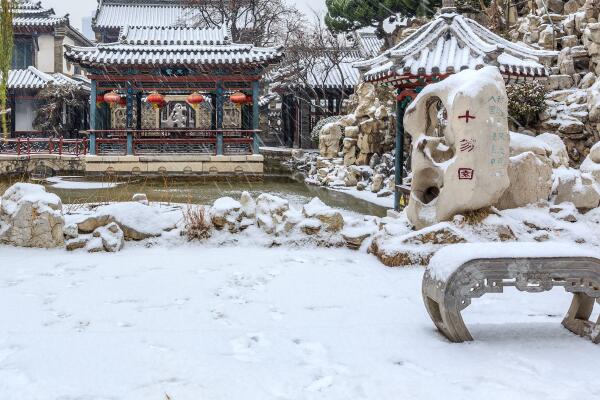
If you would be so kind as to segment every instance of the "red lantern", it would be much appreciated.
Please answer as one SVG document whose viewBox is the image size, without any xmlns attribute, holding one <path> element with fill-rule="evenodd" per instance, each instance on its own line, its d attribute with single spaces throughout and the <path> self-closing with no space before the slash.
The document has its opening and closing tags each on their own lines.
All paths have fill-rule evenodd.
<svg viewBox="0 0 600 400">
<path fill-rule="evenodd" d="M 244 104 L 247 103 L 247 95 L 241 92 L 236 92 L 230 96 L 230 101 L 238 105 Z"/>
<path fill-rule="evenodd" d="M 114 91 L 110 91 L 112 92 L 106 93 L 103 97 L 104 101 L 110 105 L 112 107 L 120 103 L 121 99 L 121 96 L 117 93 Z"/>
<path fill-rule="evenodd" d="M 203 96 L 199 93 L 198 92 L 194 92 L 188 96 L 187 101 L 193 108 L 197 110 L 200 104 L 205 100 Z"/>
<path fill-rule="evenodd" d="M 127 103 L 127 101 L 126 97 L 121 97 L 119 101 L 119 105 L 125 107 L 126 107 Z"/>
<path fill-rule="evenodd" d="M 151 104 L 154 109 L 160 108 L 160 107 L 164 105 L 163 103 L 167 104 L 166 103 L 164 97 L 165 96 L 163 96 L 157 92 L 153 92 L 147 97 L 146 101 Z"/>
</svg>

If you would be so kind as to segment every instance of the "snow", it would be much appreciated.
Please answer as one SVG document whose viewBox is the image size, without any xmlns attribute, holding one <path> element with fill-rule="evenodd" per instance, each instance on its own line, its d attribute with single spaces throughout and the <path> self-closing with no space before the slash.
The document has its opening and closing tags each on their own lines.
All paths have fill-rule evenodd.
<svg viewBox="0 0 600 400">
<path fill-rule="evenodd" d="M 1 199 L 1 206 L 4 213 L 10 215 L 14 214 L 18 210 L 19 205 L 26 202 L 36 204 L 36 206 L 42 213 L 43 211 L 50 212 L 56 212 L 62 205 L 60 198 L 54 194 L 46 192 L 45 188 L 39 185 L 26 183 L 16 183 L 4 192 Z"/>
<path fill-rule="evenodd" d="M 394 208 L 394 197 L 393 195 L 385 197 L 378 197 L 376 193 L 372 193 L 371 191 L 365 190 L 360 191 L 354 187 L 346 187 L 338 186 L 336 187 L 325 187 L 328 189 L 345 193 L 349 195 L 358 199 L 366 201 L 379 206 L 391 209 Z"/>
<path fill-rule="evenodd" d="M 315 197 L 308 204 L 304 205 L 303 210 L 306 216 L 310 218 L 319 215 L 327 216 L 331 216 L 336 213 L 336 211 L 322 202 L 319 198 Z"/>
<path fill-rule="evenodd" d="M 490 400 L 594 398 L 600 391 L 596 367 L 600 348 L 568 332 L 559 324 L 572 296 L 558 290 L 536 295 L 512 291 L 475 300 L 463 314 L 476 342 L 452 345 L 436 332 L 422 304 L 421 291 L 422 268 L 392 269 L 383 267 L 374 257 L 342 249 L 260 249 L 251 247 L 209 248 L 199 245 L 147 248 L 140 245 L 115 254 L 91 254 L 0 247 L 0 398 L 8 400 L 83 399 L 141 400 L 188 399 L 318 399 L 337 400 L 360 399 L 447 399 L 485 398 Z"/>
<path fill-rule="evenodd" d="M 436 252 L 429 264 L 428 269 L 433 278 L 440 281 L 447 281 L 454 272 L 462 265 L 468 261 L 478 259 L 509 258 L 539 258 L 562 257 L 592 257 L 596 258 L 600 257 L 600 250 L 589 248 L 585 246 L 568 243 L 540 243 L 534 242 L 526 243 L 466 243 L 447 246 Z"/>
<path fill-rule="evenodd" d="M 216 213 L 220 215 L 232 210 L 240 210 L 241 206 L 240 202 L 237 201 L 230 197 L 223 197 L 218 199 L 213 203 L 212 210 Z"/>
<path fill-rule="evenodd" d="M 102 182 L 90 181 L 82 180 L 82 177 L 72 176 L 62 176 L 58 177 L 50 177 L 45 180 L 50 183 L 52 188 L 57 189 L 73 189 L 78 190 L 107 189 L 116 187 L 120 184 L 116 182 Z"/>
</svg>

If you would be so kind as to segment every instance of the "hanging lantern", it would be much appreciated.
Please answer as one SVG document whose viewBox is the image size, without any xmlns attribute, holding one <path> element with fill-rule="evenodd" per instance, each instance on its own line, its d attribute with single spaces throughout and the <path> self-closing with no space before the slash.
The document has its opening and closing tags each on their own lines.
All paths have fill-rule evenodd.
<svg viewBox="0 0 600 400">
<path fill-rule="evenodd" d="M 103 97 L 104 102 L 108 103 L 109 104 L 111 108 L 115 106 L 120 103 L 121 99 L 121 96 L 117 93 L 115 91 L 111 91 L 111 92 L 105 94 Z"/>
<path fill-rule="evenodd" d="M 236 92 L 230 96 L 230 101 L 234 103 L 234 104 L 241 105 L 246 103 L 247 101 L 247 95 L 241 92 Z"/>
<path fill-rule="evenodd" d="M 190 94 L 187 99 L 187 103 L 189 104 L 196 110 L 198 109 L 200 104 L 205 100 L 203 96 L 198 92 L 193 92 L 195 93 Z"/>
<path fill-rule="evenodd" d="M 151 104 L 154 109 L 157 109 L 165 105 L 162 103 L 166 104 L 165 100 L 163 95 L 162 95 L 157 92 L 153 92 L 147 97 L 146 101 Z"/>
</svg>

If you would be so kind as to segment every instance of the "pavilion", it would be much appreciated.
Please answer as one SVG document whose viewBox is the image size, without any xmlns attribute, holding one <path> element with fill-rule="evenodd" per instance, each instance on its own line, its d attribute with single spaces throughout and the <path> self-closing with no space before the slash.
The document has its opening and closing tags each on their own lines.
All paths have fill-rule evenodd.
<svg viewBox="0 0 600 400">
<path fill-rule="evenodd" d="M 507 83 L 548 78 L 551 62 L 558 56 L 558 52 L 536 49 L 521 43 L 513 43 L 492 32 L 475 21 L 458 13 L 453 0 L 444 0 L 439 15 L 392 48 L 374 58 L 353 64 L 362 73 L 363 81 L 393 87 L 397 90 L 396 157 L 396 189 L 395 208 L 399 208 L 404 159 L 404 138 L 403 119 L 405 109 L 425 85 L 442 80 L 450 75 L 466 69 L 479 69 L 485 66 L 497 66 Z"/>
<path fill-rule="evenodd" d="M 133 27 L 121 27 L 117 42 L 99 43 L 93 47 L 81 47 L 66 45 L 66 58 L 85 69 L 91 82 L 90 123 L 90 155 L 192 154 L 233 155 L 258 153 L 259 105 L 260 81 L 267 68 L 279 62 L 283 55 L 280 48 L 261 48 L 250 45 L 233 43 L 226 27 L 208 28 L 166 26 L 158 27 Z"/>
</svg>

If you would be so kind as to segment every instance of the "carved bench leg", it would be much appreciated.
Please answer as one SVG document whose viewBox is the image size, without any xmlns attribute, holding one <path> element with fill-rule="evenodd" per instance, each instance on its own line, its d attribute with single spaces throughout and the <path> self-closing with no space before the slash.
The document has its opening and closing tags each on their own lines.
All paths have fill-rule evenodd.
<svg viewBox="0 0 600 400">
<path fill-rule="evenodd" d="M 437 302 L 429 297 L 425 297 L 425 306 L 432 320 L 437 328 L 446 338 L 452 342 L 458 343 L 466 341 L 472 341 L 473 339 L 463 320 L 459 309 L 448 304 L 441 304 Z"/>
<path fill-rule="evenodd" d="M 600 343 L 600 317 L 596 323 L 589 321 L 589 319 L 593 310 L 595 299 L 583 293 L 574 293 L 571 305 L 565 317 L 562 322 L 563 326 L 570 331 L 582 337 L 590 338 L 596 344 Z"/>
</svg>

